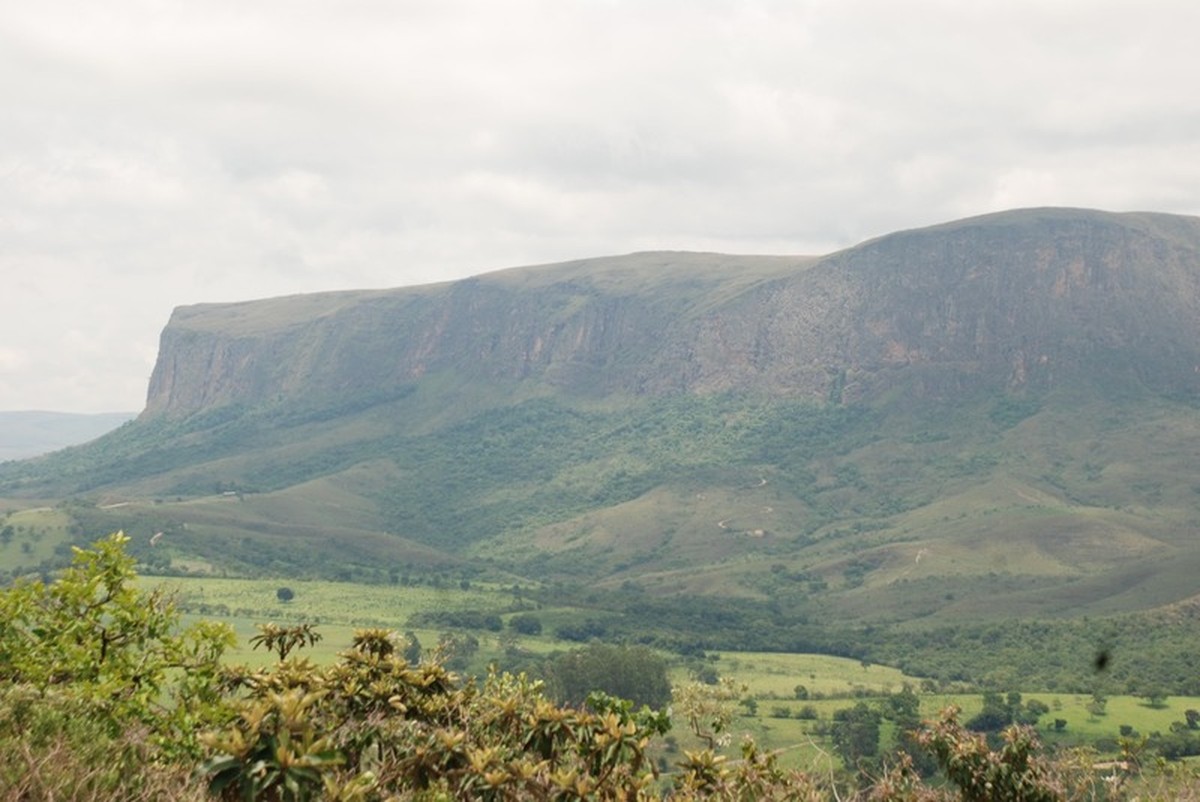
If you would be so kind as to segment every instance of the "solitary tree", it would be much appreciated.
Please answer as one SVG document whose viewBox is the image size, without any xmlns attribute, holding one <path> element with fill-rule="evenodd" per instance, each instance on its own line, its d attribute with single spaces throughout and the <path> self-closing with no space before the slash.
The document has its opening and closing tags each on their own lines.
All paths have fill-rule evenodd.
<svg viewBox="0 0 1200 802">
<path fill-rule="evenodd" d="M 291 588 L 285 586 L 277 589 L 276 595 L 278 600 L 285 603 L 289 602 L 293 599 L 295 594 Z"/>
<path fill-rule="evenodd" d="M 842 758 L 847 768 L 864 768 L 866 762 L 878 755 L 879 745 L 881 714 L 861 701 L 853 707 L 834 711 L 831 735 L 835 749 Z"/>
</svg>

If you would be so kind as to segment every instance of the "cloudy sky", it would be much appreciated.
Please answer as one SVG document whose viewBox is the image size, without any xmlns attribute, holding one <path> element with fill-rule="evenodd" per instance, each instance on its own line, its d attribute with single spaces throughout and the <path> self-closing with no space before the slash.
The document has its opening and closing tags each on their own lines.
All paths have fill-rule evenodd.
<svg viewBox="0 0 1200 802">
<path fill-rule="evenodd" d="M 1165 0 L 805 0 L 750 2 L 707 0 L 214 0 L 185 3 L 166 0 L 0 2 L 0 409 L 140 410 L 162 327 L 174 306 L 333 289 L 398 286 L 458 277 L 509 266 L 650 249 L 680 249 L 751 253 L 822 253 L 891 231 L 1012 207 L 1050 204 L 1200 214 L 1200 2 Z"/>
</svg>

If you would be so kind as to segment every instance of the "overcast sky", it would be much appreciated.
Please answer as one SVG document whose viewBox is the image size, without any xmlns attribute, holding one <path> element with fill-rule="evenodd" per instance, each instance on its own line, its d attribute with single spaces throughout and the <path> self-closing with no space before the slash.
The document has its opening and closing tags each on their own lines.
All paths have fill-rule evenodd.
<svg viewBox="0 0 1200 802">
<path fill-rule="evenodd" d="M 174 306 L 336 289 L 412 285 L 512 266 L 652 249 L 708 250 L 738 253 L 824 253 L 887 232 L 1012 207 L 1050 205 L 1200 214 L 1200 2 L 1086 0 L 847 0 L 772 2 L 568 0 L 280 0 L 177 2 L 166 0 L 0 2 L 0 409 L 140 410 L 161 330 Z"/>
</svg>

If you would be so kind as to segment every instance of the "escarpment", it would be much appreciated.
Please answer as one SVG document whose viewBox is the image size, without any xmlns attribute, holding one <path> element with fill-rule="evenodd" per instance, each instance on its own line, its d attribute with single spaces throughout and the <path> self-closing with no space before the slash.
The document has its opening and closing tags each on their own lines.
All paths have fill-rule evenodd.
<svg viewBox="0 0 1200 802">
<path fill-rule="evenodd" d="M 183 416 L 214 406 L 377 394 L 435 377 L 450 382 L 494 383 L 498 401 L 511 393 L 559 392 L 589 396 L 749 391 L 838 401 L 867 400 L 901 383 L 913 392 L 942 396 L 977 386 L 1047 389 L 1069 376 L 1134 381 L 1177 394 L 1200 389 L 1200 220 L 1176 216 L 1042 209 L 1003 213 L 889 235 L 825 257 L 732 256 L 685 253 L 646 253 L 503 271 L 445 284 L 391 290 L 336 293 L 178 308 L 164 331 L 144 414 Z"/>
</svg>

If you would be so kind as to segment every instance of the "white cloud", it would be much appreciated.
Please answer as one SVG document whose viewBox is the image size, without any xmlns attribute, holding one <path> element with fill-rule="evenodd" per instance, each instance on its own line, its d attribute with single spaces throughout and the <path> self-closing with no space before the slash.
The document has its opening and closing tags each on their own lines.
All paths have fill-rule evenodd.
<svg viewBox="0 0 1200 802">
<path fill-rule="evenodd" d="M 1200 67 L 1193 39 L 1200 7 L 1190 2 L 1043 0 L 890 3 L 879 0 L 593 2 L 588 0 L 388 2 L 176 2 L 50 0 L 0 5 L 0 226 L 6 315 L 0 316 L 0 354 L 26 354 L 21 364 L 0 355 L 0 408 L 131 409 L 140 406 L 159 330 L 174 305 L 346 287 L 396 285 L 438 280 L 498 267 L 657 247 L 756 252 L 825 251 L 892 230 L 1014 206 L 1056 204 L 1196 213 L 1200 210 L 1200 102 L 1189 83 Z"/>
</svg>

